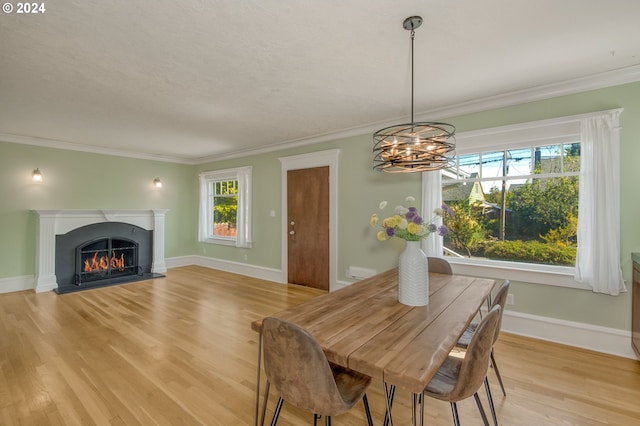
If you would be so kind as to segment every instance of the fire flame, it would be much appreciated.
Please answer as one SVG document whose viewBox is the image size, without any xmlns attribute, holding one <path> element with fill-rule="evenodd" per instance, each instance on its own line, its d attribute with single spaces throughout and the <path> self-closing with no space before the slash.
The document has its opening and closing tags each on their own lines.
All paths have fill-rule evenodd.
<svg viewBox="0 0 640 426">
<path fill-rule="evenodd" d="M 101 256 L 98 259 L 98 252 L 95 252 L 92 258 L 84 260 L 84 272 L 91 272 L 104 271 L 108 270 L 110 264 L 112 270 L 118 270 L 122 271 L 125 267 L 124 253 L 121 254 L 120 257 L 117 256 L 114 249 L 111 256 Z"/>
</svg>

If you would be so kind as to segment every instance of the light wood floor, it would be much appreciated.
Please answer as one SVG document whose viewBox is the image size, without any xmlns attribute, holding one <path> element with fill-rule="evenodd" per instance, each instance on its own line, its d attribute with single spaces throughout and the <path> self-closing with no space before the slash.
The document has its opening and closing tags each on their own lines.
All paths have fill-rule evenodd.
<svg viewBox="0 0 640 426">
<path fill-rule="evenodd" d="M 278 284 L 192 266 L 169 270 L 166 278 L 58 296 L 52 292 L 38 294 L 28 291 L 0 295 L 0 425 L 253 425 L 256 371 L 257 335 L 249 328 L 252 321 L 321 294 L 318 290 Z M 503 398 L 492 371 L 490 377 L 501 425 L 640 425 L 640 362 L 510 335 L 502 333 L 496 347 L 496 358 L 506 384 L 508 396 Z M 449 404 L 428 399 L 426 408 L 428 425 L 452 425 Z M 410 424 L 409 395 L 398 390 L 393 418 L 398 425 Z M 380 424 L 385 411 L 380 382 L 374 382 L 369 392 L 375 424 Z M 311 416 L 285 404 L 279 425 L 313 424 Z M 362 405 L 358 404 L 351 412 L 334 418 L 334 425 L 366 425 Z M 481 424 L 472 399 L 459 404 L 463 425 Z M 273 394 L 269 408 L 271 414 L 275 401 Z"/>
</svg>

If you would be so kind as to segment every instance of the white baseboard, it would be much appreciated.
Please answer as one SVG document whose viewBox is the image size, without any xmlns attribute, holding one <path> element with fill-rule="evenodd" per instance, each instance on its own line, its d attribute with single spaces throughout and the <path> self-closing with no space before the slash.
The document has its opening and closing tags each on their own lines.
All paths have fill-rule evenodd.
<svg viewBox="0 0 640 426">
<path fill-rule="evenodd" d="M 510 333 L 595 351 L 632 359 L 638 359 L 631 346 L 631 332 L 623 330 L 551 318 L 505 310 L 502 325 L 502 330 Z"/>
<path fill-rule="evenodd" d="M 196 265 L 205 267 L 248 276 L 255 278 L 278 282 L 282 282 L 282 275 L 279 269 L 268 268 L 254 265 L 231 261 L 196 255 L 165 259 L 168 268 L 191 265 Z"/>
<path fill-rule="evenodd" d="M 27 290 L 33 290 L 35 287 L 35 277 L 32 275 L 28 275 L 26 276 L 20 276 L 14 277 L 0 278 L 0 293 L 6 293 Z"/>
</svg>

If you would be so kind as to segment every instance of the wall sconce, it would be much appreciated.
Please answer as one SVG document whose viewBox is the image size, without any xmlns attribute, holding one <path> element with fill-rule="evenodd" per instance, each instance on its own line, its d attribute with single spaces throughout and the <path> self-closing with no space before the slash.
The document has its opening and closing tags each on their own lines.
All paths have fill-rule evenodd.
<svg viewBox="0 0 640 426">
<path fill-rule="evenodd" d="M 39 169 L 40 168 L 37 168 L 33 170 L 32 175 L 32 180 L 35 182 L 41 182 L 43 181 L 43 177 Z"/>
<path fill-rule="evenodd" d="M 153 183 L 154 187 L 158 188 L 162 188 L 162 183 L 160 179 L 156 177 L 153 181 Z"/>
</svg>

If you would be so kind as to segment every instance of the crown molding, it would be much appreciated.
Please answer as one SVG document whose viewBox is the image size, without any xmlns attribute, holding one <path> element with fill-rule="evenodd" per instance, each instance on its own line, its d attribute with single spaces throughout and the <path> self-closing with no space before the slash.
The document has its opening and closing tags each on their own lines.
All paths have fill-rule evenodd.
<svg viewBox="0 0 640 426">
<path fill-rule="evenodd" d="M 0 133 L 0 141 L 28 145 L 65 150 L 77 151 L 89 153 L 139 159 L 166 162 L 186 164 L 194 165 L 194 161 L 190 159 L 139 152 L 88 145 L 51 139 L 20 135 Z"/>
<path fill-rule="evenodd" d="M 519 90 L 424 111 L 416 114 L 416 121 L 437 120 L 553 98 L 640 81 L 640 64 L 633 66 L 540 86 Z M 208 156 L 187 158 L 183 157 L 165 156 L 147 153 L 120 150 L 36 137 L 0 133 L 0 140 L 8 142 L 99 154 L 192 165 L 215 162 L 252 155 L 257 155 L 292 148 L 311 145 L 323 142 L 370 133 L 398 122 L 407 118 L 399 117 L 394 119 L 369 123 L 303 138 L 294 139 L 256 148 L 242 149 L 229 153 L 212 154 Z"/>
</svg>

